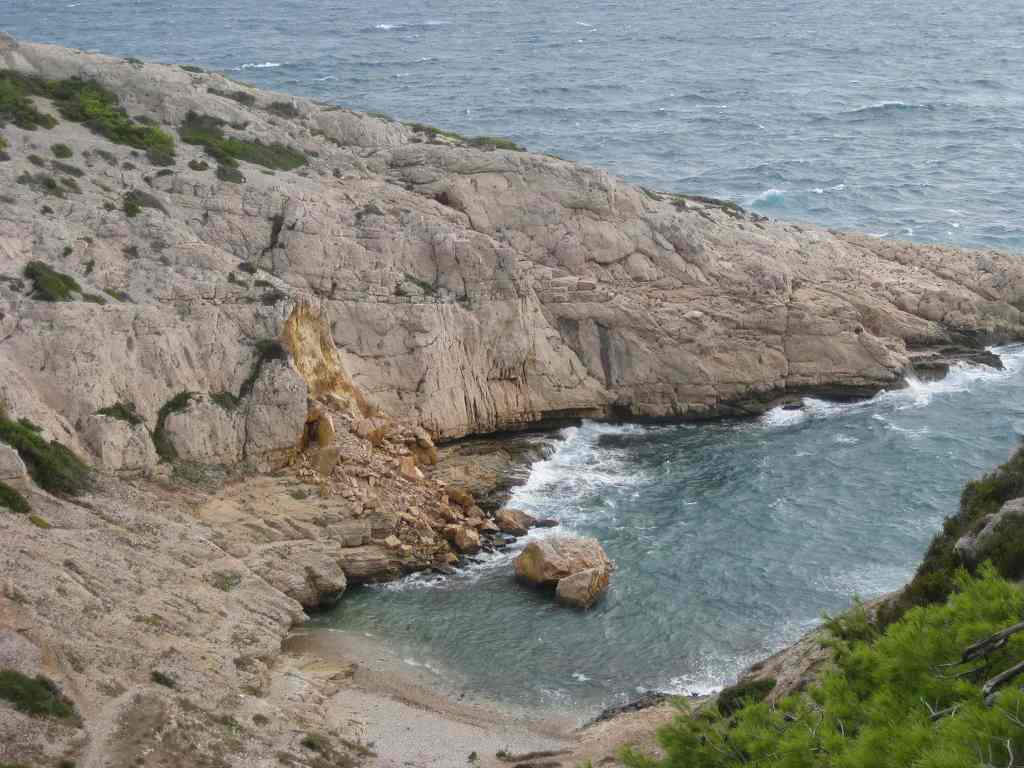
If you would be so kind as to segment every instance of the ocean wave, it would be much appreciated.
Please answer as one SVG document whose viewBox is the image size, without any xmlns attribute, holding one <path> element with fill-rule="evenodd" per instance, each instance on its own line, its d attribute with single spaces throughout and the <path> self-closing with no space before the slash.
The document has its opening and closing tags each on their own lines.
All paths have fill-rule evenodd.
<svg viewBox="0 0 1024 768">
<path fill-rule="evenodd" d="M 379 23 L 361 30 L 363 32 L 376 32 L 411 31 L 429 29 L 446 26 L 451 22 L 444 21 L 425 21 L 423 22 L 389 22 Z"/>
<path fill-rule="evenodd" d="M 286 63 L 274 62 L 267 61 L 269 62 L 257 63 L 247 63 L 231 68 L 231 71 L 240 71 L 248 69 L 278 68 L 286 65 Z"/>
<path fill-rule="evenodd" d="M 935 109 L 934 105 L 928 104 L 912 104 L 897 100 L 887 100 L 844 111 L 840 116 L 859 118 L 871 118 L 919 110 L 930 111 Z"/>
<path fill-rule="evenodd" d="M 750 202 L 751 206 L 757 205 L 765 207 L 770 207 L 781 206 L 785 204 L 785 191 L 780 189 L 773 188 L 762 192 L 755 197 Z"/>
</svg>

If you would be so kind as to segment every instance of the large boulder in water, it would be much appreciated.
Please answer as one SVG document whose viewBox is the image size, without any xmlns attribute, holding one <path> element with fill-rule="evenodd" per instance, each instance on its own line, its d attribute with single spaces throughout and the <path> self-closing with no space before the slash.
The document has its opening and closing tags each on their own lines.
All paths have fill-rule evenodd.
<svg viewBox="0 0 1024 768">
<path fill-rule="evenodd" d="M 584 570 L 562 579 L 557 583 L 556 596 L 559 601 L 570 606 L 581 608 L 589 608 L 606 591 L 609 584 L 610 568 L 604 567 L 597 567 Z"/>
<path fill-rule="evenodd" d="M 527 534 L 529 528 L 535 524 L 535 519 L 530 515 L 520 510 L 509 508 L 502 508 L 495 514 L 494 521 L 497 526 L 502 532 L 515 536 L 522 536 Z"/>
<path fill-rule="evenodd" d="M 564 602 L 587 608 L 606 590 L 613 565 L 598 541 L 592 538 L 568 537 L 551 537 L 529 543 L 515 561 L 515 571 L 517 579 L 537 587 L 556 587 L 556 592 Z M 562 582 L 568 582 L 563 588 Z"/>
</svg>

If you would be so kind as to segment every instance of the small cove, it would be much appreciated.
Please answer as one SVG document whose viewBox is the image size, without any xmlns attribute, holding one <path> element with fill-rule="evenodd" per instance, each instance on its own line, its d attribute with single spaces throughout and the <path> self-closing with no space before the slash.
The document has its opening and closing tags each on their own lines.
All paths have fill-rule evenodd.
<svg viewBox="0 0 1024 768">
<path fill-rule="evenodd" d="M 489 556 L 451 578 L 415 576 L 396 583 L 352 590 L 334 610 L 316 618 L 309 628 L 335 628 L 373 638 L 410 667 L 430 672 L 448 689 L 527 707 L 577 712 L 584 717 L 650 689 L 699 694 L 728 683 L 746 666 L 801 636 L 827 613 L 845 610 L 854 595 L 869 597 L 896 589 L 908 579 L 944 516 L 954 511 L 963 483 L 1004 461 L 1024 431 L 1024 347 L 1000 348 L 1006 370 L 958 367 L 943 381 L 919 383 L 860 402 L 839 404 L 808 398 L 800 411 L 774 409 L 755 421 L 653 426 L 584 423 L 544 437 L 548 453 L 514 491 L 509 505 L 562 520 L 562 528 L 530 533 L 538 537 L 563 532 L 597 537 L 618 565 L 609 595 L 590 612 L 570 611 L 512 580 L 511 552 Z"/>
</svg>

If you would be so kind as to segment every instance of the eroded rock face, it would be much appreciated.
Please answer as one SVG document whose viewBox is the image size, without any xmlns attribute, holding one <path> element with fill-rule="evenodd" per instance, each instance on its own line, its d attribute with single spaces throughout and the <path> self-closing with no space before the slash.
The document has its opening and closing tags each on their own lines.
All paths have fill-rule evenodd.
<svg viewBox="0 0 1024 768">
<path fill-rule="evenodd" d="M 534 586 L 555 586 L 563 579 L 586 570 L 595 569 L 611 570 L 612 564 L 598 541 L 593 538 L 583 537 L 554 536 L 530 542 L 517 557 L 514 563 L 516 578 Z"/>
<path fill-rule="evenodd" d="M 26 467 L 16 450 L 0 442 L 0 481 L 19 480 L 25 477 L 27 472 Z"/>
<path fill-rule="evenodd" d="M 159 459 L 149 432 L 143 424 L 131 424 L 123 420 L 103 415 L 92 415 L 85 418 L 79 428 L 82 441 L 101 466 L 113 470 L 149 470 L 157 464 Z"/>
<path fill-rule="evenodd" d="M 203 460 L 281 461 L 295 439 L 294 422 L 305 415 L 301 379 L 315 398 L 328 391 L 354 416 L 375 417 L 356 391 L 392 417 L 416 420 L 436 439 L 592 416 L 692 418 L 757 411 L 774 397 L 808 391 L 864 392 L 894 383 L 920 348 L 965 346 L 1023 335 L 1024 262 L 1001 254 L 922 246 L 769 221 L 718 201 L 642 191 L 599 171 L 544 156 L 469 147 L 419 134 L 400 124 L 250 89 L 251 108 L 216 93 L 245 88 L 213 75 L 9 40 L 0 49 L 0 67 L 52 77 L 90 76 L 112 90 L 131 111 L 174 133 L 189 110 L 223 119 L 231 136 L 285 145 L 306 153 L 306 166 L 269 175 L 243 162 L 244 183 L 230 183 L 201 168 L 202 148 L 177 142 L 175 165 L 160 170 L 80 125 L 61 118 L 53 129 L 4 128 L 11 160 L 0 164 L 0 253 L 0 398 L 82 453 L 87 447 L 76 426 L 110 402 L 132 402 L 152 431 L 160 408 L 179 392 L 240 394 L 253 372 L 259 343 L 281 338 L 296 371 L 259 379 L 237 417 L 203 412 L 209 423 L 177 424 L 185 452 Z M 41 172 L 27 159 L 41 141 L 71 146 L 80 190 L 48 197 L 44 186 L 14 183 L 21 174 Z M 23 271 L 30 260 L 42 260 L 80 284 L 68 301 L 38 302 Z M 144 190 L 157 203 L 128 218 L 121 202 L 131 190 Z M 273 115 L 266 106 L 287 98 L 295 116 Z M 432 464 L 430 447 L 410 447 L 420 467 Z M 96 459 L 117 467 L 124 453 L 102 449 Z"/>
</svg>

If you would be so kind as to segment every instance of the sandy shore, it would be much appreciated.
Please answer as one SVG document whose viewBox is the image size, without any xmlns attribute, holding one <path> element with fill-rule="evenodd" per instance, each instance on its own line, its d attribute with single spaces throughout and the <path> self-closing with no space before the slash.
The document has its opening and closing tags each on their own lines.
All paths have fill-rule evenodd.
<svg viewBox="0 0 1024 768">
<path fill-rule="evenodd" d="M 469 695 L 450 682 L 443 672 L 410 665 L 376 638 L 353 632 L 325 629 L 301 629 L 291 635 L 283 648 L 301 673 L 331 682 L 335 688 L 328 700 L 327 721 L 343 731 L 359 733 L 361 741 L 377 754 L 370 763 L 381 768 L 464 768 L 471 763 L 486 768 L 508 768 L 520 763 L 573 767 L 589 759 L 595 765 L 617 765 L 614 755 L 623 744 L 632 743 L 652 747 L 654 730 L 674 714 L 673 706 L 665 704 L 581 728 L 580 713 L 530 710 Z"/>
</svg>

